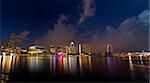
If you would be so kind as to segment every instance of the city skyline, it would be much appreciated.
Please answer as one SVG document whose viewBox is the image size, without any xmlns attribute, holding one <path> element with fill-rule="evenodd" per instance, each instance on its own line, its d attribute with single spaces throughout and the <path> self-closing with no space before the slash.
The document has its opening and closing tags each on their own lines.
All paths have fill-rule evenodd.
<svg viewBox="0 0 150 83">
<path fill-rule="evenodd" d="M 149 50 L 149 15 L 148 0 L 140 0 L 132 1 L 130 0 L 122 1 L 118 0 L 114 1 L 105 0 L 107 1 L 91 0 L 68 0 L 70 1 L 50 0 L 49 1 L 43 0 L 44 1 L 38 0 L 15 1 L 5 0 L 7 1 L 2 0 L 2 13 L 1 18 L 2 16 L 1 31 L 1 39 L 6 41 L 11 33 L 16 33 L 18 39 L 15 41 L 21 42 L 21 47 L 28 46 L 31 44 L 37 44 L 45 46 L 55 45 L 56 46 L 69 44 L 69 42 L 73 41 L 77 43 L 77 44 L 82 43 L 87 44 L 91 47 L 93 52 L 98 52 L 106 50 L 106 45 L 110 43 L 113 45 L 113 50 L 120 51 L 134 51 Z"/>
</svg>

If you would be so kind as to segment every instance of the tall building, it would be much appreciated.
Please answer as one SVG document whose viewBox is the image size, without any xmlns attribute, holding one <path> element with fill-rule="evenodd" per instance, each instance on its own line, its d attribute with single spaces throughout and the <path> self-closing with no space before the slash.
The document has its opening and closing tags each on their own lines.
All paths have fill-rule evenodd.
<svg viewBox="0 0 150 83">
<path fill-rule="evenodd" d="M 58 53 L 59 52 L 61 52 L 65 53 L 66 52 L 66 48 L 63 46 L 61 46 L 57 48 Z"/>
<path fill-rule="evenodd" d="M 91 52 L 90 47 L 89 45 L 85 44 L 83 44 L 82 47 L 82 52 L 86 54 L 87 54 Z"/>
<path fill-rule="evenodd" d="M 77 48 L 74 43 L 75 42 L 71 42 L 69 48 L 69 53 L 67 54 L 77 54 L 78 52 Z"/>
<path fill-rule="evenodd" d="M 80 55 L 82 52 L 82 48 L 80 43 L 79 45 L 79 48 L 78 49 Z"/>
<path fill-rule="evenodd" d="M 66 52 L 68 55 L 69 51 L 69 46 L 64 46 L 65 50 L 65 54 Z"/>
<path fill-rule="evenodd" d="M 56 52 L 56 48 L 54 46 L 50 46 L 49 50 L 51 54 L 55 54 Z"/>
</svg>

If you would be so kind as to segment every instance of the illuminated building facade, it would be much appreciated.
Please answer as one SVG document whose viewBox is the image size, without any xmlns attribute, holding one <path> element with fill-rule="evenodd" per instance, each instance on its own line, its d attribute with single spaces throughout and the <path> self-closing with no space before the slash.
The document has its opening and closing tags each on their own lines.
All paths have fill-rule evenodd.
<svg viewBox="0 0 150 83">
<path fill-rule="evenodd" d="M 79 50 L 79 54 L 83 53 L 82 52 L 82 48 L 80 43 L 79 45 L 79 49 L 77 50 Z"/>
<path fill-rule="evenodd" d="M 50 54 L 55 54 L 56 52 L 56 48 L 54 46 L 50 46 L 49 50 Z"/>
<path fill-rule="evenodd" d="M 45 47 L 36 45 L 32 45 L 34 46 L 30 46 L 28 49 L 28 53 L 32 55 L 35 54 L 43 54 L 45 51 Z"/>
<path fill-rule="evenodd" d="M 57 51 L 60 52 L 66 53 L 66 48 L 63 46 L 61 46 L 57 48 Z"/>
<path fill-rule="evenodd" d="M 74 43 L 75 42 L 71 42 L 69 48 L 69 53 L 67 54 L 77 54 L 78 52 L 77 48 Z"/>
<path fill-rule="evenodd" d="M 90 50 L 90 46 L 86 44 L 83 44 L 82 47 L 82 52 L 86 54 L 90 53 L 91 51 Z"/>
<path fill-rule="evenodd" d="M 65 50 L 65 54 L 66 52 L 68 55 L 69 51 L 69 46 L 64 46 Z"/>
</svg>

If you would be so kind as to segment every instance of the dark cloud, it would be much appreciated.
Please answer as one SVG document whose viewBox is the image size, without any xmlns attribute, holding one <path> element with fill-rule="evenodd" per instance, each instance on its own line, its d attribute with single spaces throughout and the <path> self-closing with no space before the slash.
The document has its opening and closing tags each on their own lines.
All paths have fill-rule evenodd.
<svg viewBox="0 0 150 83">
<path fill-rule="evenodd" d="M 78 22 L 80 26 L 81 22 L 82 23 L 88 18 L 95 15 L 95 11 L 96 9 L 94 0 L 83 0 L 83 8 L 82 6 L 83 12 L 82 11 L 81 15 Z"/>
<path fill-rule="evenodd" d="M 150 24 L 149 23 L 149 19 L 150 11 L 148 10 L 143 11 L 141 14 L 138 15 L 139 21 L 144 23 L 146 25 Z"/>
<path fill-rule="evenodd" d="M 92 40 L 89 43 L 91 46 L 94 52 L 96 52 L 105 51 L 106 49 L 106 45 L 110 43 L 111 44 L 113 45 L 114 51 L 136 51 L 149 50 L 149 29 L 148 25 L 146 25 L 142 22 L 141 21 L 138 17 L 133 17 L 129 18 L 122 22 L 119 27 L 112 27 L 111 25 L 107 26 L 105 32 L 100 34 L 98 31 L 92 36 L 90 40 Z M 146 18 L 148 18 L 147 16 Z"/>
<path fill-rule="evenodd" d="M 21 43 L 26 40 L 27 40 L 27 36 L 31 33 L 28 31 L 24 31 L 22 32 L 18 35 L 16 37 L 16 41 L 17 43 Z"/>
<path fill-rule="evenodd" d="M 76 38 L 76 30 L 75 30 L 73 25 L 67 23 L 68 19 L 65 15 L 61 15 L 57 21 L 58 22 L 54 25 L 54 29 L 49 29 L 47 34 L 45 35 L 43 36 L 45 37 L 39 38 L 34 42 L 37 44 L 38 44 L 46 46 L 50 47 L 48 46 L 53 45 L 57 46 L 69 44 L 69 42 L 70 42 L 74 40 L 78 40 Z"/>
<path fill-rule="evenodd" d="M 147 50 L 149 49 L 148 44 L 149 46 L 149 22 L 146 21 L 148 21 L 147 18 L 149 18 L 147 14 L 148 13 L 146 9 L 145 11 L 140 14 L 137 16 L 132 17 L 128 18 L 121 23 L 120 24 L 118 27 L 114 27 L 110 25 L 105 28 L 105 31 L 100 33 L 99 30 L 91 31 L 86 31 L 82 33 L 79 33 L 79 29 L 74 26 L 77 26 L 69 23 L 69 19 L 64 15 L 60 15 L 60 16 L 53 28 L 48 30 L 47 34 L 44 35 L 35 40 L 35 44 L 43 45 L 47 47 L 48 47 L 51 45 L 59 46 L 62 45 L 68 45 L 70 41 L 75 41 L 75 42 L 88 44 L 91 48 L 92 52 L 93 52 L 97 53 L 106 51 L 106 48 L 107 44 L 112 44 L 114 51 L 136 51 Z M 94 4 L 93 0 L 84 0 L 84 7 L 83 5 L 84 12 L 83 12 L 79 21 L 79 24 L 83 22 L 86 19 L 91 16 L 95 16 L 94 15 L 95 8 L 93 6 L 91 9 L 91 5 L 95 5 Z"/>
</svg>

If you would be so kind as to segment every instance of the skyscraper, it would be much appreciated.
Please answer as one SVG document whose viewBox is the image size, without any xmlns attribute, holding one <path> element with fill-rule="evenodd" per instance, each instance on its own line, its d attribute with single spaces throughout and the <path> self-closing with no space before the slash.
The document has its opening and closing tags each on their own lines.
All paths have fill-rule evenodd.
<svg viewBox="0 0 150 83">
<path fill-rule="evenodd" d="M 69 48 L 69 54 L 77 54 L 77 48 L 75 46 L 74 42 L 71 42 Z"/>
<path fill-rule="evenodd" d="M 78 50 L 80 55 L 82 52 L 82 48 L 80 43 L 79 45 L 79 49 Z"/>
<path fill-rule="evenodd" d="M 86 54 L 90 53 L 91 51 L 90 46 L 87 44 L 82 44 L 82 52 Z"/>
</svg>

